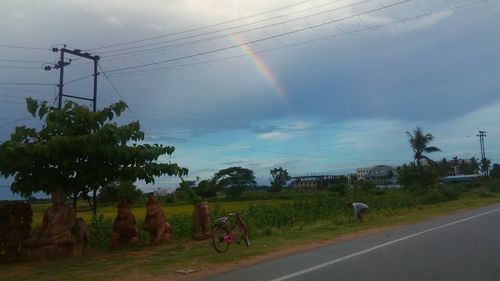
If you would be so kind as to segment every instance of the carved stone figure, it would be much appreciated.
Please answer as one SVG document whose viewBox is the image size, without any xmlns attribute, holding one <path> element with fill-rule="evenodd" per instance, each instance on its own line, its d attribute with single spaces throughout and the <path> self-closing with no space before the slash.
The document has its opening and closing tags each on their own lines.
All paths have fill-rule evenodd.
<svg viewBox="0 0 500 281">
<path fill-rule="evenodd" d="M 32 259 L 51 259 L 67 257 L 72 257 L 81 255 L 87 245 L 78 240 L 74 233 L 79 232 L 80 227 L 86 228 L 86 225 L 80 217 L 78 225 L 76 222 L 74 209 L 71 206 L 64 203 L 64 193 L 60 191 L 56 191 L 52 193 L 52 206 L 45 210 L 39 231 L 29 238 L 25 240 L 26 255 Z"/>
<path fill-rule="evenodd" d="M 204 201 L 195 205 L 193 216 L 193 226 L 194 238 L 197 240 L 203 240 L 211 238 L 211 232 L 209 224 L 210 218 L 210 213 L 209 209 L 208 202 Z"/>
<path fill-rule="evenodd" d="M 136 244 L 139 240 L 139 234 L 136 226 L 136 222 L 135 217 L 131 212 L 131 208 L 127 201 L 124 198 L 118 205 L 117 215 L 113 224 L 111 242 L 108 249 L 111 250 L 119 248 L 124 246 Z"/>
<path fill-rule="evenodd" d="M 156 201 L 154 197 L 150 196 L 147 202 L 147 211 L 143 227 L 143 229 L 150 232 L 151 236 L 151 241 L 157 244 L 170 240 L 172 236 L 172 228 L 170 224 L 166 220 L 165 214 L 158 201 Z"/>
<path fill-rule="evenodd" d="M 72 233 L 76 238 L 77 243 L 81 243 L 83 247 L 83 253 L 87 253 L 89 248 L 89 228 L 88 226 L 81 217 L 80 217 L 76 219 L 75 225 L 72 229 Z"/>
<path fill-rule="evenodd" d="M 0 202 L 0 254 L 7 256 L 12 256 L 20 254 L 23 248 L 23 241 L 30 236 L 32 217 L 33 213 L 31 208 L 31 204 L 17 201 L 8 201 L 4 202 Z"/>
</svg>

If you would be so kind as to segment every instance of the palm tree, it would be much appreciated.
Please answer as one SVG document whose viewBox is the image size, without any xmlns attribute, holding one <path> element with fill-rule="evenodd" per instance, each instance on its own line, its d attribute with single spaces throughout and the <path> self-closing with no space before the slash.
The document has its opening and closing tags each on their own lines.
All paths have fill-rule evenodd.
<svg viewBox="0 0 500 281">
<path fill-rule="evenodd" d="M 409 139 L 409 142 L 414 153 L 414 158 L 415 162 L 419 169 L 420 179 L 422 188 L 426 191 L 426 186 L 424 176 L 424 171 L 422 167 L 422 159 L 425 159 L 430 162 L 434 162 L 431 159 L 424 155 L 424 153 L 429 153 L 441 151 L 442 150 L 436 147 L 430 146 L 429 147 L 429 143 L 434 139 L 433 135 L 429 133 L 425 134 L 419 126 L 414 130 L 413 135 L 409 132 L 406 133 Z"/>
<path fill-rule="evenodd" d="M 419 126 L 414 131 L 413 135 L 409 132 L 405 132 L 409 138 L 409 142 L 414 153 L 414 157 L 416 165 L 420 167 L 422 159 L 425 159 L 431 162 L 433 160 L 422 154 L 429 153 L 441 151 L 441 149 L 432 146 L 428 146 L 430 142 L 434 139 L 433 135 L 429 133 L 425 134 Z"/>
<path fill-rule="evenodd" d="M 442 158 L 442 159 L 439 163 L 438 161 L 438 165 L 440 172 L 441 176 L 448 176 L 448 171 L 450 164 L 447 158 Z"/>
<path fill-rule="evenodd" d="M 477 174 L 480 169 L 480 167 L 479 160 L 474 157 L 471 157 L 468 161 L 464 161 L 463 164 L 464 168 L 463 170 L 465 174 Z"/>
</svg>

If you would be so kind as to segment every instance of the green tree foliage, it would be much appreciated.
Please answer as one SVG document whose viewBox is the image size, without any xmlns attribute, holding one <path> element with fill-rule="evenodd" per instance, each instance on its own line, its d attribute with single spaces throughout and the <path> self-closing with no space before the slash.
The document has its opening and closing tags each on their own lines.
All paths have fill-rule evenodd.
<svg viewBox="0 0 500 281">
<path fill-rule="evenodd" d="M 134 182 L 139 179 L 149 183 L 154 182 L 154 178 L 161 175 L 185 175 L 189 171 L 173 163 L 157 163 L 158 158 L 163 155 L 170 155 L 175 151 L 174 147 L 155 144 L 139 144 L 145 138 L 138 121 L 123 125 L 119 125 L 112 121 L 115 116 L 119 116 L 128 106 L 121 101 L 96 112 L 72 102 L 66 102 L 62 109 L 58 109 L 28 97 L 27 102 L 28 111 L 35 118 L 43 122 L 42 128 L 17 127 L 9 140 L 0 145 L 0 173 L 6 177 L 15 176 L 10 190 L 26 197 L 38 191 L 49 193 L 58 188 L 62 188 L 67 195 L 76 193 L 85 196 L 92 191 L 94 195 L 93 208 L 95 213 L 97 189 L 116 181 L 125 181 Z"/>
<path fill-rule="evenodd" d="M 479 164 L 479 160 L 474 157 L 467 159 L 458 159 L 458 157 L 453 157 L 451 161 L 449 161 L 445 158 L 437 162 L 436 165 L 438 169 L 441 176 L 449 176 L 451 172 L 456 172 L 459 174 L 476 174 L 479 172 L 480 168 Z"/>
<path fill-rule="evenodd" d="M 123 199 L 126 199 L 128 202 L 133 203 L 135 202 L 143 196 L 143 192 L 134 185 L 133 183 L 125 181 L 120 182 L 114 182 L 109 184 L 101 189 L 98 195 L 98 201 L 102 203 L 114 203 L 118 202 Z"/>
<path fill-rule="evenodd" d="M 270 192 L 277 192 L 281 191 L 284 185 L 286 185 L 286 182 L 291 179 L 291 178 L 287 170 L 281 167 L 270 170 L 270 173 L 272 178 L 271 182 L 271 186 L 269 189 Z"/>
<path fill-rule="evenodd" d="M 361 181 L 359 182 L 357 187 L 361 190 L 367 192 L 372 190 L 376 188 L 376 184 L 373 182 L 368 180 L 366 181 Z"/>
<path fill-rule="evenodd" d="M 343 196 L 349 188 L 349 181 L 347 177 L 348 176 L 341 176 L 335 178 L 331 180 L 330 184 L 328 185 L 328 189 L 334 193 L 339 194 L 337 195 Z M 365 180 L 361 180 L 359 183 L 361 184 Z"/>
<path fill-rule="evenodd" d="M 460 164 L 459 165 L 459 170 L 461 174 L 476 174 L 479 172 L 480 168 L 479 161 L 474 157 L 471 158 L 467 160 L 461 160 Z"/>
<path fill-rule="evenodd" d="M 406 187 L 412 188 L 418 185 L 418 184 L 422 184 L 426 186 L 432 185 L 436 183 L 438 178 L 438 172 L 436 168 L 430 167 L 418 167 L 414 165 L 406 165 L 406 164 L 398 168 L 398 179 L 399 183 Z"/>
<path fill-rule="evenodd" d="M 245 189 L 255 188 L 256 184 L 254 173 L 252 170 L 240 167 L 231 167 L 226 169 L 223 169 L 214 174 L 213 181 L 220 187 L 225 189 L 228 196 L 232 198 L 239 198 Z"/>
<path fill-rule="evenodd" d="M 492 170 L 490 172 L 490 176 L 495 179 L 499 179 L 500 181 L 500 164 L 496 163 L 494 164 L 493 165 Z"/>
<path fill-rule="evenodd" d="M 406 132 L 407 136 L 408 136 L 410 145 L 414 153 L 414 157 L 415 163 L 418 167 L 420 178 L 421 187 L 425 190 L 427 187 L 424 173 L 424 169 L 422 167 L 422 159 L 428 160 L 428 162 L 432 162 L 432 160 L 423 154 L 441 151 L 438 147 L 429 146 L 430 142 L 434 139 L 433 135 L 429 133 L 425 134 L 420 127 L 417 127 L 412 134 L 410 132 Z"/>
<path fill-rule="evenodd" d="M 182 201 L 187 201 L 193 203 L 197 203 L 201 201 L 201 198 L 195 193 L 194 189 L 195 181 L 188 181 L 182 180 L 179 186 L 180 187 L 175 190 L 175 197 L 178 199 Z"/>
<path fill-rule="evenodd" d="M 201 180 L 198 184 L 194 189 L 195 193 L 199 196 L 205 198 L 215 197 L 217 193 L 218 189 L 218 186 L 211 180 Z"/>
<path fill-rule="evenodd" d="M 422 163 L 422 159 L 427 159 L 430 163 L 432 160 L 423 154 L 441 151 L 438 147 L 429 146 L 430 142 L 434 139 L 433 135 L 429 133 L 425 134 L 420 127 L 417 127 L 412 134 L 410 132 L 406 132 L 407 136 L 408 136 L 410 145 L 414 153 L 415 164 L 420 167 Z"/>
<path fill-rule="evenodd" d="M 491 160 L 486 158 L 483 158 L 480 162 L 480 167 L 481 171 L 485 177 L 489 176 L 489 172 L 491 164 Z"/>
</svg>

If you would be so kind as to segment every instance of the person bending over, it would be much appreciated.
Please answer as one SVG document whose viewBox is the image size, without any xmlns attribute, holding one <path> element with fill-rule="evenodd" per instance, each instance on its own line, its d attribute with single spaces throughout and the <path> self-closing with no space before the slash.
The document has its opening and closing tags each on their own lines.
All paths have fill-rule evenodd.
<svg viewBox="0 0 500 281">
<path fill-rule="evenodd" d="M 357 220 L 361 222 L 363 221 L 363 217 L 362 214 L 366 212 L 368 209 L 368 205 L 364 203 L 355 202 L 349 203 L 348 203 L 347 207 L 352 208 L 353 214 L 353 215 Z"/>
</svg>

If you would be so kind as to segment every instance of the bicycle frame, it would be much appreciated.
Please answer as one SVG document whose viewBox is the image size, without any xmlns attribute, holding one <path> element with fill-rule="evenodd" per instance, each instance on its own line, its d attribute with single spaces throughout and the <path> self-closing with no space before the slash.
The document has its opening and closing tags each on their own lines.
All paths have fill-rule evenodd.
<svg viewBox="0 0 500 281">
<path fill-rule="evenodd" d="M 239 243 L 238 236 L 237 238 L 239 232 L 248 247 L 250 244 L 248 236 L 248 232 L 242 218 L 238 213 L 233 214 L 229 214 L 229 216 L 219 218 L 215 220 L 215 225 L 213 231 L 215 231 L 213 235 L 212 240 L 215 250 L 220 253 L 227 251 L 229 245 L 235 243 Z M 229 217 L 230 216 L 234 217 L 234 223 L 231 218 L 231 221 Z M 221 245 L 220 243 L 224 243 L 226 246 Z M 219 234 L 215 234 L 216 231 Z"/>
</svg>

